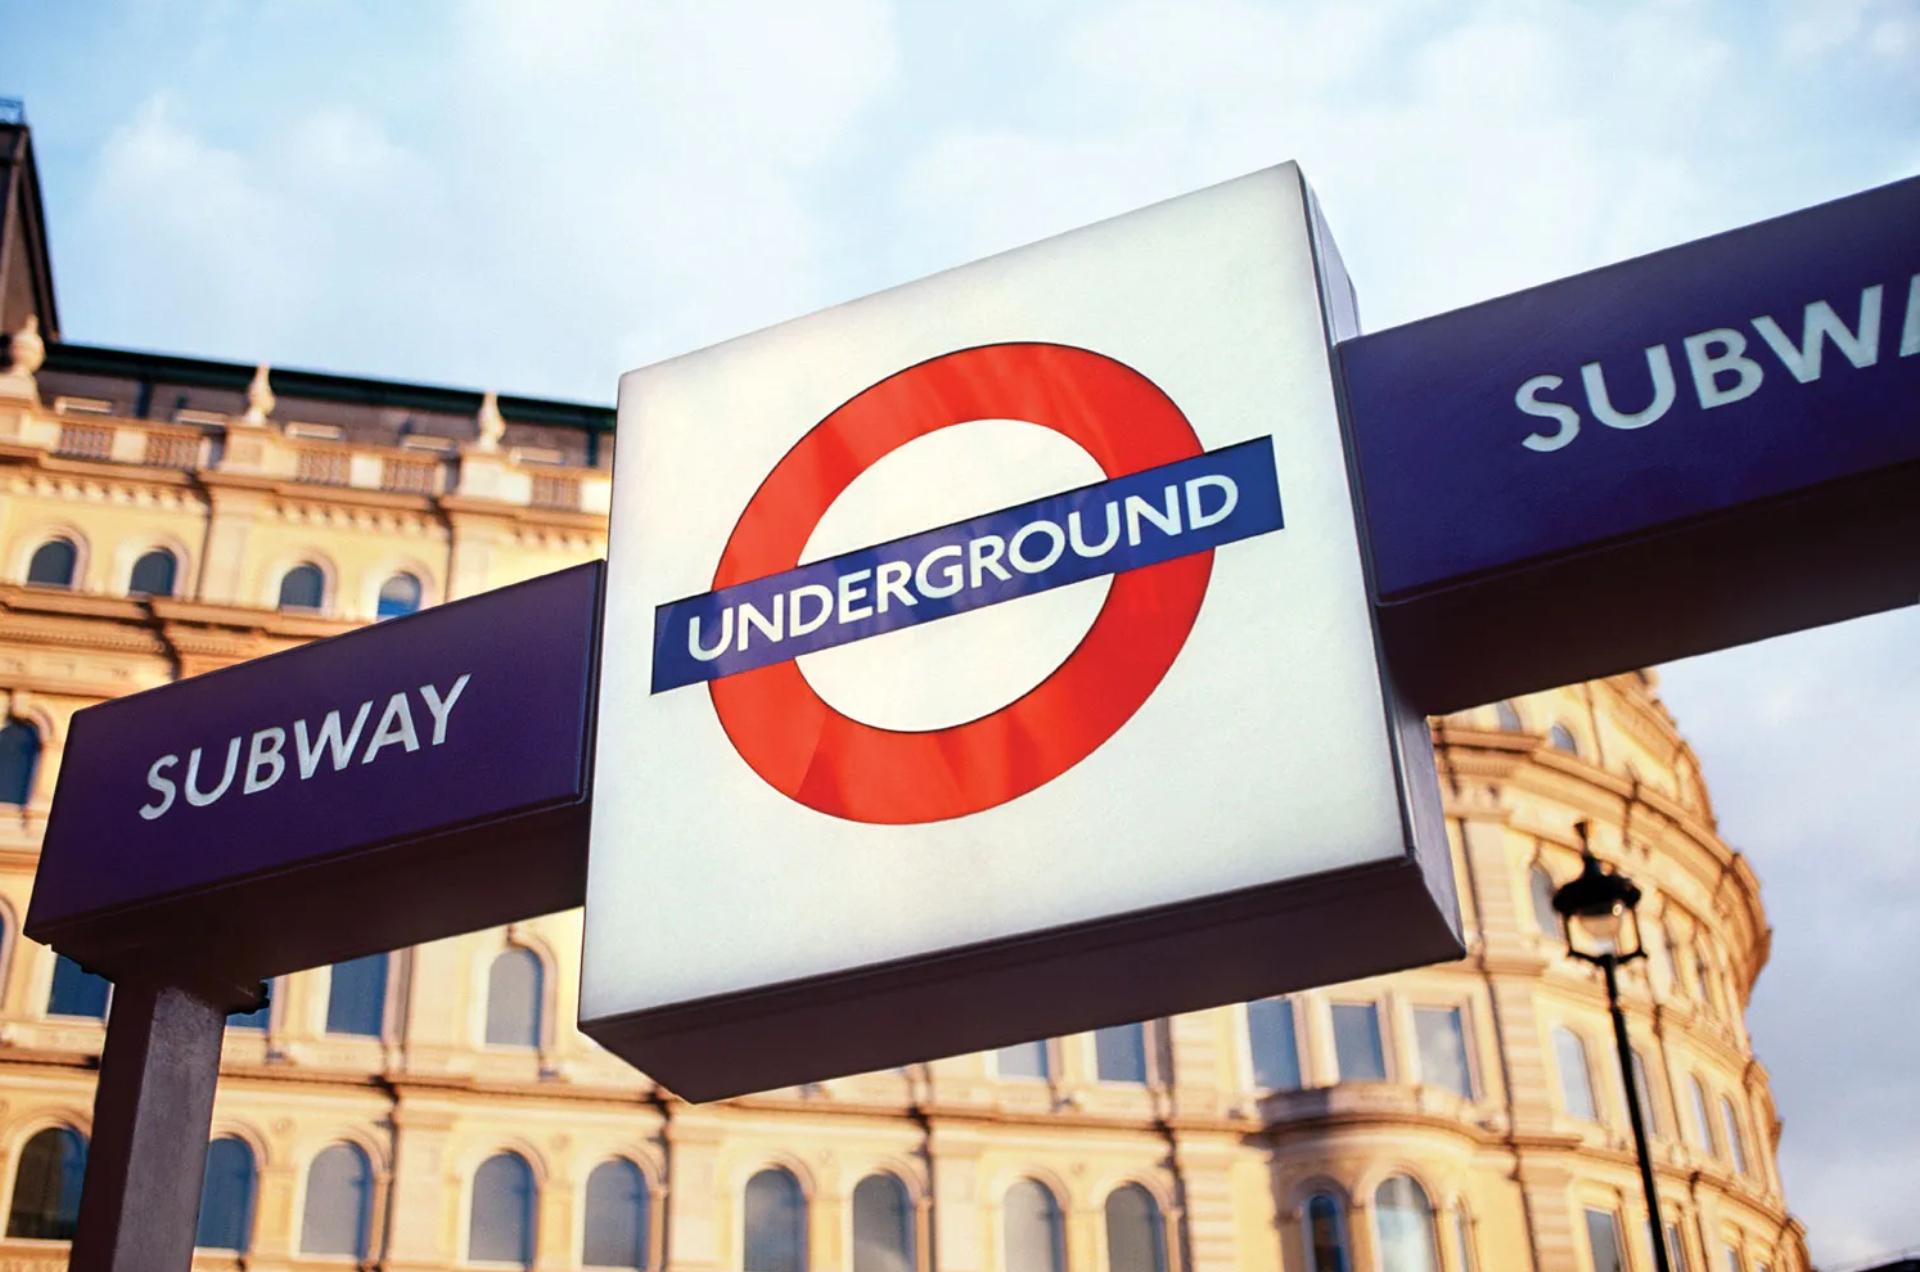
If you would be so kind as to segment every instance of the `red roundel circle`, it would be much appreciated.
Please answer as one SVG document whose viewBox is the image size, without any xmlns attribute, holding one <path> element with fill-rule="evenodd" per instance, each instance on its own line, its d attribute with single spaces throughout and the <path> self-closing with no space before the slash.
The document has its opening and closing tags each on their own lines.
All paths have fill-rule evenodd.
<svg viewBox="0 0 1920 1272">
<path fill-rule="evenodd" d="M 1117 575 L 1093 624 L 1071 654 L 1039 685 L 1004 707 L 961 725 L 921 732 L 877 728 L 839 713 L 815 692 L 792 659 L 708 682 L 725 733 L 747 764 L 772 787 L 821 813 L 869 824 L 917 824 L 966 816 L 1018 798 L 1069 770 L 1115 734 L 1147 700 L 1177 657 L 1198 615 L 1211 573 L 1210 549 Z M 812 428 L 776 466 L 750 500 L 726 545 L 712 584 L 715 590 L 794 568 L 820 519 L 857 475 L 908 441 L 956 424 L 983 419 L 1016 419 L 1055 429 L 1087 450 L 1111 479 L 1197 455 L 1204 449 L 1182 412 L 1156 385 L 1124 364 L 1084 349 L 1041 343 L 1008 343 L 956 351 L 903 370 L 859 393 Z"/>
</svg>

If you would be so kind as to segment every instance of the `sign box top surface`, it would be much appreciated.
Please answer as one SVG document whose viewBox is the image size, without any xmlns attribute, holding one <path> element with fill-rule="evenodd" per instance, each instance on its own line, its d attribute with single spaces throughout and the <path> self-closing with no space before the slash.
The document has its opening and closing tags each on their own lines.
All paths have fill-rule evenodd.
<svg viewBox="0 0 1920 1272">
<path fill-rule="evenodd" d="M 1920 461 L 1914 409 L 1920 386 L 1920 177 L 1348 342 L 1339 352 L 1363 483 L 1378 595 L 1387 600 L 1896 464 Z"/>
<path fill-rule="evenodd" d="M 251 879 L 586 797 L 597 562 L 81 710 L 72 720 L 37 876 L 27 930 L 42 940 L 81 922 Z"/>
<path fill-rule="evenodd" d="M 622 381 L 589 873 L 582 1017 L 590 1022 L 922 957 L 1409 854 L 1391 707 L 1377 665 L 1304 184 L 1288 164 L 629 374 Z"/>
</svg>

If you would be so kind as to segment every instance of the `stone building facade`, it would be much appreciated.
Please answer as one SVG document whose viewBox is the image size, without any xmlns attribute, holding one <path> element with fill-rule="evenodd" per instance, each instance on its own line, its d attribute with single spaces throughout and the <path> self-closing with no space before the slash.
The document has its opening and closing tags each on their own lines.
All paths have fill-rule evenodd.
<svg viewBox="0 0 1920 1272">
<path fill-rule="evenodd" d="M 1460 962 L 989 1054 L 961 1056 L 702 1106 L 679 1101 L 574 1030 L 581 916 L 568 912 L 278 979 L 266 1011 L 232 1022 L 225 1044 L 197 1267 L 258 1269 L 642 1266 L 688 1272 L 1653 1272 L 1622 1084 L 1637 1079 L 1650 1111 L 1664 1227 L 1685 1272 L 1807 1272 L 1803 1232 L 1787 1211 L 1774 1158 L 1780 1123 L 1742 1016 L 1770 943 L 1756 877 L 1716 831 L 1708 791 L 1648 672 L 1464 711 L 1432 725 L 1469 949 Z M 62 1268 L 110 996 L 106 987 L 19 934 L 70 716 L 85 705 L 603 555 L 613 421 L 601 408 L 63 345 L 47 302 L 21 286 L 0 382 L 0 1172 L 0 1269 Z M 1579 868 L 1575 822 L 1585 820 L 1597 853 L 1638 880 L 1647 958 L 1623 974 L 1637 1076 L 1619 1072 L 1598 974 L 1567 956 L 1542 897 Z M 46 276 L 44 245 L 15 218 L 0 228 L 13 235 Z"/>
</svg>

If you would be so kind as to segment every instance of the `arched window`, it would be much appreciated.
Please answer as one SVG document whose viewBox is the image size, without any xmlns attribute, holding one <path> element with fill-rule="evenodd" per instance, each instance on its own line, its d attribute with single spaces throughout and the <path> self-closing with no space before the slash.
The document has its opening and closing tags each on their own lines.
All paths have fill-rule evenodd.
<svg viewBox="0 0 1920 1272">
<path fill-rule="evenodd" d="M 174 554 L 164 549 L 155 549 L 144 554 L 134 563 L 129 579 L 128 590 L 129 596 L 173 597 L 176 582 L 177 564 Z"/>
<path fill-rule="evenodd" d="M 514 947 L 504 951 L 493 960 L 489 975 L 485 1040 L 488 1045 L 537 1047 L 541 1042 L 543 971 L 539 957 L 529 949 Z"/>
<path fill-rule="evenodd" d="M 383 1033 L 388 975 L 388 959 L 386 953 L 378 953 L 335 965 L 331 968 L 326 1027 L 328 1033 L 378 1037 Z"/>
<path fill-rule="evenodd" d="M 35 1134 L 22 1149 L 15 1177 L 6 1236 L 50 1240 L 71 1240 L 74 1234 L 87 1156 L 87 1141 L 78 1133 L 66 1127 L 52 1127 Z"/>
<path fill-rule="evenodd" d="M 536 1197 L 532 1170 L 524 1159 L 513 1152 L 504 1152 L 487 1159 L 475 1174 L 470 1214 L 468 1260 L 530 1266 L 533 1255 L 533 1222 Z"/>
<path fill-rule="evenodd" d="M 206 1158 L 195 1245 L 201 1248 L 246 1252 L 249 1248 L 252 1225 L 255 1185 L 255 1166 L 253 1152 L 241 1139 L 223 1136 L 209 1145 Z"/>
<path fill-rule="evenodd" d="M 905 1185 L 891 1174 L 879 1173 L 865 1177 L 855 1188 L 853 1198 L 854 1272 L 912 1272 L 916 1265 L 913 1206 Z"/>
<path fill-rule="evenodd" d="M 1552 877 L 1542 864 L 1535 863 L 1529 871 L 1529 879 L 1533 914 L 1537 930 L 1543 935 L 1557 939 L 1564 939 L 1561 919 L 1553 907 L 1553 898 L 1556 886 Z"/>
<path fill-rule="evenodd" d="M 104 978 L 85 970 L 64 955 L 57 955 L 47 1007 L 47 1015 L 105 1019 L 107 1012 L 112 984 Z"/>
<path fill-rule="evenodd" d="M 1375 1220 L 1381 1272 L 1439 1272 L 1434 1236 L 1433 1211 L 1427 1195 L 1417 1182 L 1406 1176 L 1394 1176 L 1384 1181 L 1375 1192 Z"/>
<path fill-rule="evenodd" d="M 1708 1101 L 1700 1077 L 1695 1074 L 1690 1076 L 1690 1088 L 1695 1117 L 1696 1143 L 1698 1147 L 1717 1156 L 1718 1150 L 1709 1113 Z"/>
<path fill-rule="evenodd" d="M 1005 1272 L 1064 1272 L 1065 1256 L 1061 1212 L 1053 1193 L 1037 1181 L 1022 1178 L 1008 1188 L 1003 1201 Z"/>
<path fill-rule="evenodd" d="M 300 1248 L 303 1253 L 364 1257 L 367 1253 L 372 1199 L 372 1170 L 366 1154 L 350 1143 L 334 1143 L 315 1156 L 308 1173 Z"/>
<path fill-rule="evenodd" d="M 1049 1050 L 1046 1039 L 1000 1048 L 996 1053 L 996 1071 L 1001 1078 L 1016 1078 L 1047 1079 L 1050 1075 Z"/>
<path fill-rule="evenodd" d="M 1309 1259 L 1309 1272 L 1349 1272 L 1350 1265 L 1343 1212 L 1337 1198 L 1325 1193 L 1312 1196 L 1305 1210 L 1306 1242 Z"/>
<path fill-rule="evenodd" d="M 1584 1041 L 1571 1029 L 1561 1025 L 1552 1032 L 1564 1108 L 1570 1115 L 1591 1121 L 1598 1120 L 1587 1052 Z"/>
<path fill-rule="evenodd" d="M 313 563 L 303 563 L 288 571 L 282 578 L 279 590 L 278 608 L 284 610 L 320 611 L 324 606 L 326 581 L 323 571 Z"/>
<path fill-rule="evenodd" d="M 782 1168 L 768 1168 L 757 1173 L 748 1181 L 744 1193 L 744 1272 L 806 1272 L 807 1220 L 804 1197 L 795 1176 Z"/>
<path fill-rule="evenodd" d="M 37 730 L 26 722 L 13 720 L 0 727 L 0 803 L 25 806 L 30 800 L 41 746 Z"/>
<path fill-rule="evenodd" d="M 1749 1172 L 1741 1123 L 1732 1101 L 1723 1095 L 1720 1102 L 1727 1146 L 1733 1165 L 1742 1176 Z"/>
<path fill-rule="evenodd" d="M 1105 1219 L 1109 1272 L 1165 1272 L 1165 1249 L 1160 1211 L 1151 1194 L 1139 1184 L 1128 1184 L 1110 1193 L 1105 1206 Z"/>
<path fill-rule="evenodd" d="M 1147 1081 L 1146 1029 L 1142 1023 L 1132 1023 L 1097 1030 L 1094 1035 L 1097 1077 L 1099 1081 L 1145 1085 Z"/>
<path fill-rule="evenodd" d="M 643 1174 L 632 1162 L 617 1158 L 601 1163 L 589 1176 L 586 1193 L 584 1235 L 582 1260 L 586 1266 L 640 1269 L 647 1266 L 648 1194 Z"/>
<path fill-rule="evenodd" d="M 420 580 L 408 573 L 399 573 L 388 579 L 378 594 L 376 616 L 380 620 L 409 615 L 417 611 L 421 605 L 423 590 Z"/>
<path fill-rule="evenodd" d="M 1255 1086 L 1269 1090 L 1294 1090 L 1301 1086 L 1299 1054 L 1292 1001 L 1286 997 L 1259 1000 L 1245 1005 L 1249 1047 Z"/>
<path fill-rule="evenodd" d="M 63 538 L 52 538 L 35 550 L 30 560 L 26 580 L 30 584 L 69 589 L 74 586 L 78 557 L 77 549 L 71 541 Z"/>
<path fill-rule="evenodd" d="M 1503 731 L 1518 732 L 1524 731 L 1524 726 L 1518 711 L 1511 702 L 1503 700 L 1495 705 L 1498 728 Z"/>
<path fill-rule="evenodd" d="M 1579 748 L 1573 733 L 1564 724 L 1554 723 L 1549 732 L 1549 744 L 1555 749 L 1571 755 L 1579 756 Z"/>
</svg>

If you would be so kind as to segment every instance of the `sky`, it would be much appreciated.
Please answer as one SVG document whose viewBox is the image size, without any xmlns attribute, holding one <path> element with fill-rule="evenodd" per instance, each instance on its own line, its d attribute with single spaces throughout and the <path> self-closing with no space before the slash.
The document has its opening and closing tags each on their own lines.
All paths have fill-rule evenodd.
<svg viewBox="0 0 1920 1272">
<path fill-rule="evenodd" d="M 621 371 L 1289 158 L 1301 161 L 1338 240 L 1372 330 L 1920 173 L 1920 0 L 1622 0 L 1584 5 L 1524 0 L 1031 0 L 909 5 L 877 0 L 546 0 L 445 0 L 397 5 L 376 0 L 0 0 L 0 95 L 24 98 L 41 166 L 65 338 L 76 341 L 610 403 Z M 1783 1117 L 1782 1172 L 1816 1258 L 1829 1268 L 1920 1245 L 1920 883 L 1911 793 L 1920 750 L 1920 610 L 1911 609 L 1667 666 L 1662 691 L 1702 758 L 1725 836 L 1755 863 L 1776 939 L 1748 1017 Z"/>
</svg>

